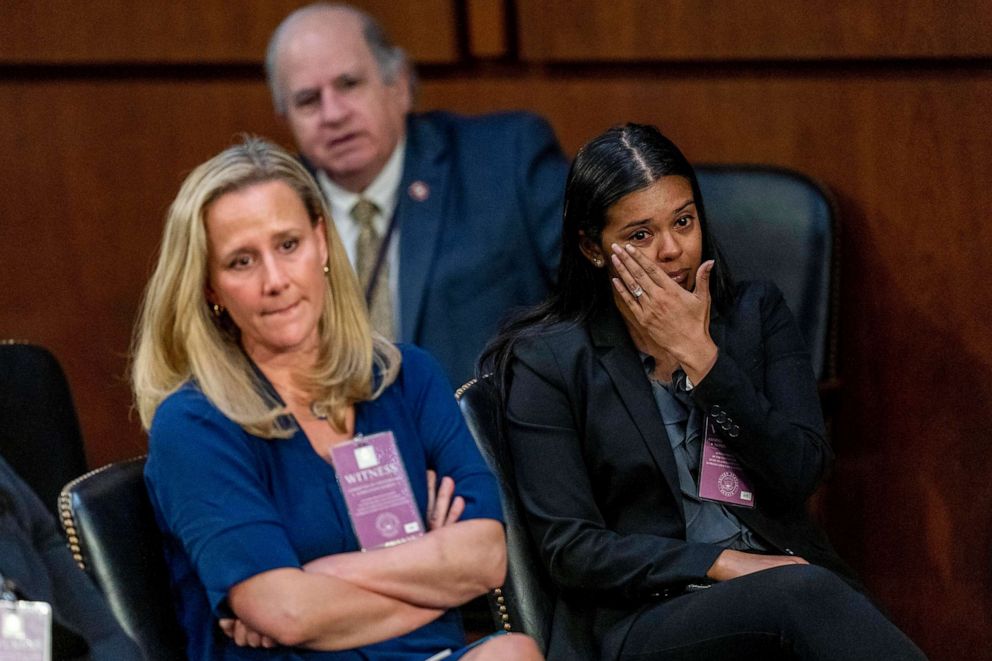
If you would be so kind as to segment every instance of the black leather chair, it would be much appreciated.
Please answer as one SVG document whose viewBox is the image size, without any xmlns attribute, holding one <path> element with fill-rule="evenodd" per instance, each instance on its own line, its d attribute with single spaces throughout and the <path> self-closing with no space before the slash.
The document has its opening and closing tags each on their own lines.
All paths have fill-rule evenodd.
<svg viewBox="0 0 992 661">
<path fill-rule="evenodd" d="M 835 201 L 827 188 L 799 172 L 782 168 L 757 165 L 700 165 L 696 169 L 710 227 L 724 253 L 732 273 L 736 280 L 767 279 L 778 285 L 797 320 L 809 347 L 815 375 L 821 384 L 821 390 L 837 388 L 838 287 L 839 271 L 838 230 Z"/>
<path fill-rule="evenodd" d="M 53 514 L 57 514 L 57 502 L 62 485 L 87 471 L 84 447 L 70 390 L 64 373 L 55 357 L 45 348 L 24 342 L 7 340 L 0 342 L 0 454 L 36 493 Z"/>
<path fill-rule="evenodd" d="M 101 467 L 65 485 L 59 498 L 60 518 L 75 560 L 93 579 L 106 596 L 112 610 L 125 630 L 138 644 L 149 661 L 172 661 L 185 659 L 185 640 L 174 611 L 168 571 L 163 557 L 162 542 L 143 480 L 144 457 Z"/>
<path fill-rule="evenodd" d="M 473 380 L 458 389 L 455 394 L 470 430 L 482 454 L 498 481 L 506 526 L 508 561 L 507 576 L 503 586 L 493 591 L 489 596 L 490 608 L 497 627 L 507 631 L 523 632 L 534 638 L 542 651 L 546 651 L 554 599 L 554 590 L 544 570 L 536 549 L 530 539 L 513 482 L 513 471 L 504 446 L 498 442 L 496 411 L 491 382 L 487 379 Z"/>
</svg>

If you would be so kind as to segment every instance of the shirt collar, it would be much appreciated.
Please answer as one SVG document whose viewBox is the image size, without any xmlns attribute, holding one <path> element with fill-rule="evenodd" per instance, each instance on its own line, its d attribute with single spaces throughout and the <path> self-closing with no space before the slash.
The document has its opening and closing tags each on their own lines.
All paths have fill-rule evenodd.
<svg viewBox="0 0 992 661">
<path fill-rule="evenodd" d="M 333 208 L 351 210 L 361 196 L 376 204 L 379 211 L 374 222 L 381 233 L 385 230 L 397 204 L 399 187 L 401 182 L 406 145 L 405 135 L 393 151 L 383 168 L 370 185 L 359 194 L 345 189 L 331 180 L 323 170 L 317 170 L 317 180 Z"/>
</svg>

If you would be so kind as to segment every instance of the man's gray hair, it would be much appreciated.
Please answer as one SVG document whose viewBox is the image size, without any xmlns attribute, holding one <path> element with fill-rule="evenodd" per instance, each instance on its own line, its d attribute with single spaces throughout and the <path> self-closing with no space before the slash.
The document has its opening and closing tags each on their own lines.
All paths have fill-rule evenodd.
<svg viewBox="0 0 992 661">
<path fill-rule="evenodd" d="M 276 113 L 284 116 L 286 112 L 286 100 L 283 95 L 278 74 L 278 60 L 283 38 L 295 23 L 309 16 L 334 10 L 342 10 L 356 16 L 361 22 L 363 36 L 376 62 L 382 79 L 388 84 L 392 84 L 404 70 L 408 71 L 412 98 L 416 90 L 416 77 L 405 51 L 391 41 L 382 26 L 368 13 L 344 3 L 317 2 L 298 9 L 287 16 L 274 31 L 267 47 L 265 59 L 265 68 L 267 80 Z"/>
</svg>

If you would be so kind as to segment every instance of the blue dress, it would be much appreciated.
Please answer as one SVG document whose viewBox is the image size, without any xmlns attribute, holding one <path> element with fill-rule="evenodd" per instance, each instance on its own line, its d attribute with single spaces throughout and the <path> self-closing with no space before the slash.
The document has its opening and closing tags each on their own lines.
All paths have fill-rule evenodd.
<svg viewBox="0 0 992 661">
<path fill-rule="evenodd" d="M 353 650 L 324 652 L 295 648 L 255 649 L 235 646 L 218 628 L 217 618 L 233 616 L 226 599 L 231 587 L 255 575 L 275 568 L 298 568 L 317 557 L 360 550 L 332 466 L 316 454 L 302 430 L 287 439 L 265 439 L 248 434 L 225 416 L 190 382 L 163 401 L 153 418 L 145 478 L 164 542 L 181 624 L 188 638 L 187 649 L 191 659 L 264 659 L 377 660 L 424 659 L 441 650 L 465 645 L 459 613 L 452 609 L 433 622 L 403 636 Z M 412 346 L 400 346 L 403 364 L 396 380 L 377 400 L 356 404 L 355 434 L 393 431 L 422 514 L 427 510 L 426 472 L 431 467 L 440 476 L 451 476 L 466 505 L 461 520 L 488 518 L 502 521 L 496 482 L 475 446 L 439 364 L 425 352 Z"/>
</svg>

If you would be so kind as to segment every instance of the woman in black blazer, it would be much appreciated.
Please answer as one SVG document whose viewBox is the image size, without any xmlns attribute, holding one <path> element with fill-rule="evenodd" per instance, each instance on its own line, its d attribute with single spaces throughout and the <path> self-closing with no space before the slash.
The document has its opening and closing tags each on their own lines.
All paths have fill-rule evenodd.
<svg viewBox="0 0 992 661">
<path fill-rule="evenodd" d="M 567 181 L 561 264 L 556 289 L 546 302 L 507 326 L 482 357 L 482 371 L 495 371 L 505 418 L 500 422 L 530 532 L 557 593 L 548 653 L 550 659 L 791 658 L 826 659 L 924 658 L 922 654 L 865 596 L 861 585 L 807 516 L 804 507 L 833 458 L 825 433 L 814 377 L 800 333 L 778 290 L 771 283 L 733 283 L 706 225 L 703 203 L 693 170 L 678 148 L 652 127 L 630 124 L 607 131 L 579 150 Z"/>
</svg>

